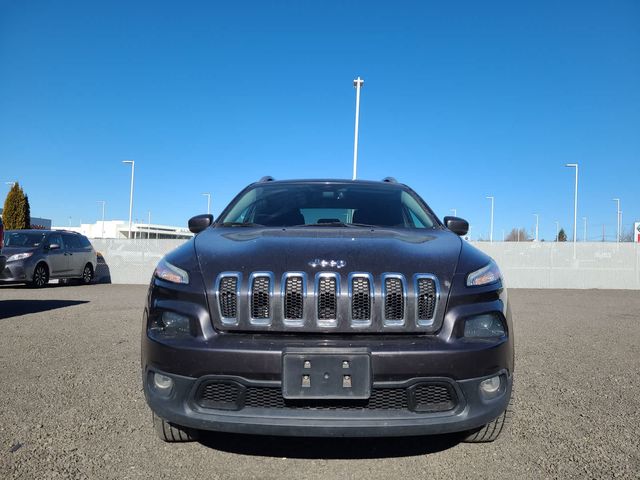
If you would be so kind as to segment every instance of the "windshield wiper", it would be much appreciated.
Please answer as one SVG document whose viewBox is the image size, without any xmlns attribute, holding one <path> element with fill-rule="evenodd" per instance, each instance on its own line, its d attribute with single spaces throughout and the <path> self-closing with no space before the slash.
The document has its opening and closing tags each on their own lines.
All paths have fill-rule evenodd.
<svg viewBox="0 0 640 480">
<path fill-rule="evenodd" d="M 219 224 L 219 226 L 224 227 L 263 227 L 264 225 L 254 223 L 246 222 L 225 222 L 221 224 Z"/>
<path fill-rule="evenodd" d="M 297 225 L 294 227 L 337 227 L 358 228 L 372 228 L 377 227 L 374 225 L 358 223 L 347 223 L 339 221 L 337 222 L 331 222 L 311 223 L 307 224 Z"/>
</svg>

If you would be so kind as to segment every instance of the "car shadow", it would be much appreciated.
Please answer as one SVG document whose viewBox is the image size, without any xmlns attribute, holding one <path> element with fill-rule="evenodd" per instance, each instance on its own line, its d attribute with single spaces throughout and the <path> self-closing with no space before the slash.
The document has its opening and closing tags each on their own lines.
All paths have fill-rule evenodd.
<svg viewBox="0 0 640 480">
<path fill-rule="evenodd" d="M 71 306 L 88 303 L 88 301 L 76 300 L 0 300 L 0 320 L 23 315 L 48 311 Z"/>
<path fill-rule="evenodd" d="M 97 261 L 96 270 L 94 273 L 94 283 L 103 284 L 112 284 L 111 276 L 111 272 L 109 266 L 106 262 L 104 256 L 99 252 L 97 256 Z"/>
<path fill-rule="evenodd" d="M 210 432 L 200 432 L 199 443 L 209 448 L 225 452 L 253 456 L 262 456 L 301 459 L 369 459 L 420 456 L 435 453 L 452 448 L 460 443 L 463 438 L 458 434 L 448 434 L 429 436 L 381 438 L 375 437 L 371 438 L 291 437 L 280 437 Z"/>
</svg>

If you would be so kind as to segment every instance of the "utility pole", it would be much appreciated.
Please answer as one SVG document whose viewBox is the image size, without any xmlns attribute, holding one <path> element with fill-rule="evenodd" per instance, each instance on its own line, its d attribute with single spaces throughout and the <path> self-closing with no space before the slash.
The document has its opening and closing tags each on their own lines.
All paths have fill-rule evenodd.
<svg viewBox="0 0 640 480">
<path fill-rule="evenodd" d="M 605 242 L 605 225 L 603 222 L 602 227 L 602 242 Z"/>
<path fill-rule="evenodd" d="M 575 168 L 575 178 L 574 201 L 574 228 L 573 233 L 574 259 L 576 259 L 576 251 L 577 229 L 577 219 L 578 197 L 578 185 L 579 165 L 576 163 L 572 164 L 567 164 L 564 166 L 571 168 Z"/>
<path fill-rule="evenodd" d="M 535 213 L 536 214 L 533 214 L 536 218 L 535 238 L 535 241 L 538 242 L 539 240 L 539 235 L 538 237 L 539 229 L 539 214 Z"/>
<path fill-rule="evenodd" d="M 358 143 L 359 120 L 360 100 L 360 91 L 364 84 L 364 80 L 358 76 L 353 82 L 353 84 L 356 89 L 356 102 L 355 123 L 354 146 L 353 169 L 353 180 L 356 180 L 357 174 Z"/>
<path fill-rule="evenodd" d="M 457 210 L 456 208 L 453 208 L 449 210 L 454 214 L 452 215 L 457 217 Z"/>
<path fill-rule="evenodd" d="M 150 233 L 151 215 L 151 211 L 148 211 L 148 234 L 147 238 L 149 241 L 150 237 Z"/>
<path fill-rule="evenodd" d="M 618 198 L 613 198 L 612 200 L 617 203 L 616 212 L 616 242 L 619 243 L 620 239 L 620 231 L 621 227 L 620 214 L 620 199 Z"/>
<path fill-rule="evenodd" d="M 211 194 L 208 192 L 204 193 L 202 193 L 202 195 L 207 197 L 207 214 L 210 214 L 210 208 L 211 198 Z"/>
<path fill-rule="evenodd" d="M 586 242 L 587 240 L 587 217 L 583 217 L 584 226 L 583 237 L 583 242 Z"/>
<path fill-rule="evenodd" d="M 557 221 L 555 222 L 556 226 L 556 242 L 559 242 L 559 221 Z"/>
<path fill-rule="evenodd" d="M 131 165 L 131 172 L 130 195 L 129 218 L 129 239 L 131 239 L 132 233 L 132 211 L 133 203 L 134 181 L 134 177 L 135 161 L 131 160 L 123 160 L 122 163 Z"/>
<path fill-rule="evenodd" d="M 490 227 L 490 241 L 492 244 L 493 240 L 494 218 L 494 196 L 487 196 L 486 198 L 491 200 L 491 206 Z"/>
<path fill-rule="evenodd" d="M 105 239 L 104 238 L 104 233 L 105 227 L 104 229 L 105 215 L 105 207 L 106 201 L 102 200 L 97 202 L 102 204 L 102 231 L 101 238 Z"/>
</svg>

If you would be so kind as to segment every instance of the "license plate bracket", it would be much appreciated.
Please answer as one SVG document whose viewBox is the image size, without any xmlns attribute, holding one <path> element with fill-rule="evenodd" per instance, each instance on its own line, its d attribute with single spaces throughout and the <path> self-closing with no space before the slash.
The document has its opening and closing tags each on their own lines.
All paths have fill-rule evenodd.
<svg viewBox="0 0 640 480">
<path fill-rule="evenodd" d="M 284 352 L 283 357 L 282 395 L 285 399 L 294 400 L 306 399 L 311 400 L 369 399 L 371 392 L 371 363 L 369 353 L 348 350 L 343 352 L 334 351 L 330 353 L 304 352 Z"/>
</svg>

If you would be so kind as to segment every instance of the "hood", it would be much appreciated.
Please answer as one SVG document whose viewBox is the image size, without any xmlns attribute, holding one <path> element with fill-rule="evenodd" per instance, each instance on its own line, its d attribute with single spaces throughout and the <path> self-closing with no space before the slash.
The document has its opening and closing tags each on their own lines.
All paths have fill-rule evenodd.
<svg viewBox="0 0 640 480">
<path fill-rule="evenodd" d="M 2 254 L 7 257 L 9 257 L 16 254 L 27 252 L 32 252 L 36 251 L 39 247 L 35 247 L 13 246 L 5 246 L 2 250 Z"/>
<path fill-rule="evenodd" d="M 334 271 L 344 275 L 353 272 L 367 272 L 377 276 L 385 272 L 403 273 L 408 279 L 415 273 L 430 273 L 437 276 L 442 286 L 447 289 L 456 268 L 462 241 L 457 235 L 445 230 L 406 230 L 317 227 L 309 227 L 289 229 L 270 228 L 260 229 L 239 228 L 210 228 L 198 235 L 195 240 L 195 247 L 201 270 L 205 278 L 213 278 L 222 271 L 239 271 L 244 275 L 257 271 L 271 271 L 278 279 L 284 272 L 305 271 L 310 277 L 321 271 Z M 324 260 L 337 262 L 341 267 L 320 264 Z"/>
</svg>

